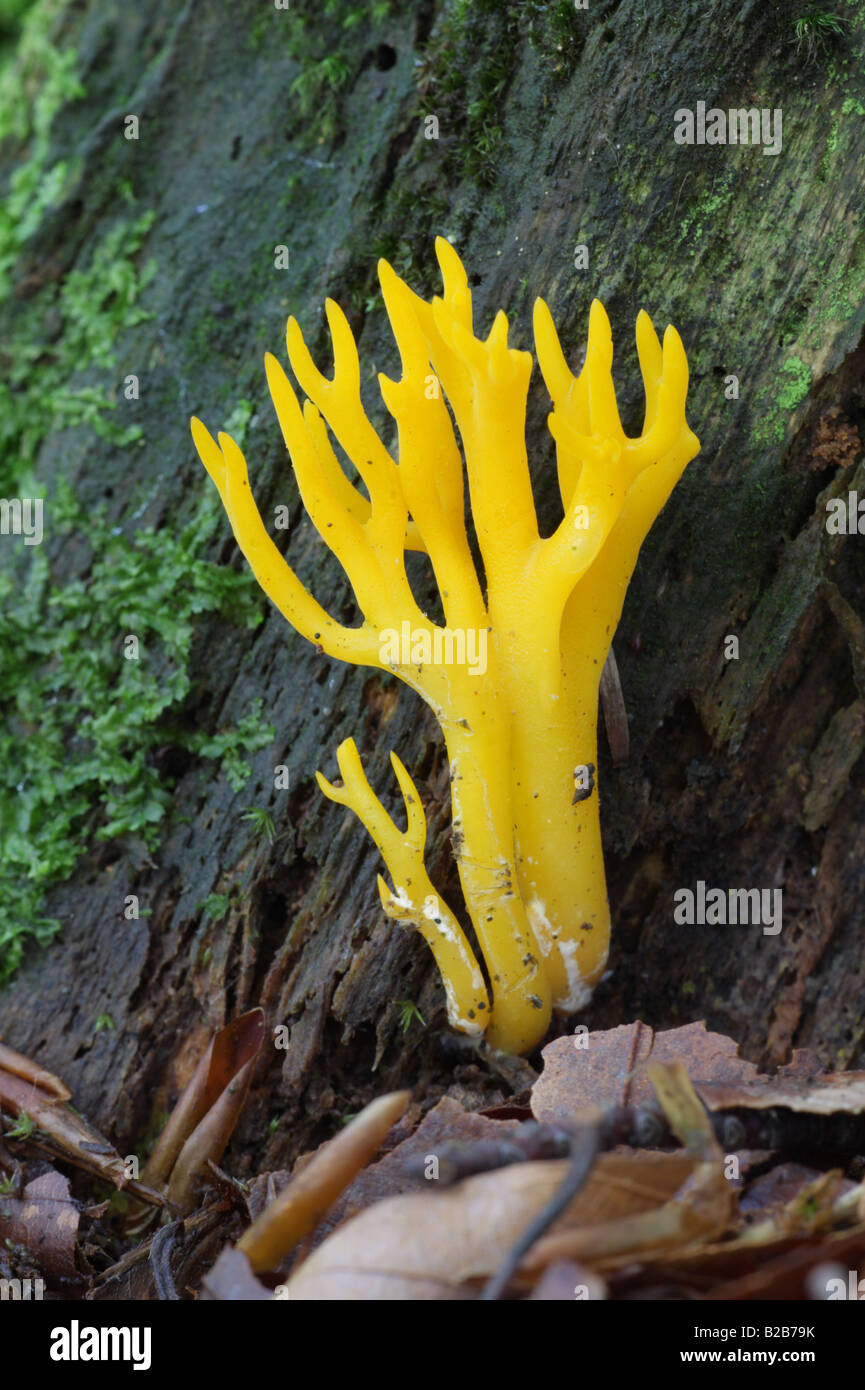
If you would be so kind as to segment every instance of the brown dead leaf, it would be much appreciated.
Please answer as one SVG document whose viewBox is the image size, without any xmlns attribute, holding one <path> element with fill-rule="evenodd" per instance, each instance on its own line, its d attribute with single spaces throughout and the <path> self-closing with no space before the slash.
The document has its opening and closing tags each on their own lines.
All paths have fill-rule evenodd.
<svg viewBox="0 0 865 1390">
<path fill-rule="evenodd" d="M 654 1093 L 641 1065 L 650 1059 L 662 1062 L 683 1061 L 691 1078 L 727 1083 L 751 1080 L 758 1075 L 756 1067 L 738 1056 L 737 1045 L 728 1037 L 708 1032 L 703 1021 L 659 1033 L 640 1022 L 589 1035 L 589 1047 L 578 1046 L 585 1037 L 560 1037 L 543 1049 L 544 1070 L 532 1091 L 532 1110 L 537 1121 L 566 1125 L 577 1113 L 591 1107 L 640 1106 L 653 1102 Z"/>
<path fill-rule="evenodd" d="M 205 1277 L 203 1283 L 205 1301 L 272 1301 L 273 1293 L 256 1278 L 247 1257 L 235 1247 L 229 1247 L 223 1250 L 212 1269 Z"/>
<path fill-rule="evenodd" d="M 762 1078 L 730 1084 L 716 1083 L 700 1080 L 698 1084 L 699 1094 L 710 1110 L 782 1108 L 798 1113 L 826 1115 L 843 1113 L 858 1114 L 865 1112 L 865 1072 L 827 1073 L 817 1077 Z"/>
<path fill-rule="evenodd" d="M 797 1077 L 813 1077 L 821 1074 L 823 1065 L 818 1055 L 809 1049 L 793 1049 L 790 1061 L 780 1067 L 777 1074 L 778 1078 Z"/>
<path fill-rule="evenodd" d="M 20 1197 L 0 1196 L 0 1236 L 3 1240 L 27 1247 L 45 1277 L 70 1279 L 76 1277 L 75 1251 L 79 1222 L 79 1210 L 70 1196 L 68 1179 L 56 1171 L 49 1171 L 27 1183 Z"/>
<path fill-rule="evenodd" d="M 617 1213 L 615 1219 L 600 1223 L 596 1206 L 581 1220 L 574 1221 L 574 1205 L 558 1229 L 536 1242 L 523 1263 L 525 1269 L 539 1268 L 558 1259 L 582 1260 L 600 1269 L 611 1269 L 638 1256 L 644 1261 L 656 1260 L 661 1252 L 705 1243 L 727 1231 L 736 1216 L 736 1194 L 724 1174 L 723 1157 L 706 1113 L 697 1096 L 683 1064 L 679 1060 L 667 1066 L 653 1059 L 647 1070 L 670 1127 L 685 1146 L 692 1168 L 674 1193 L 640 1213 Z M 649 1172 L 648 1160 L 672 1156 L 646 1152 L 623 1155 L 640 1171 Z M 600 1163 L 581 1197 L 591 1190 Z M 607 1161 L 620 1155 L 606 1155 Z"/>
<path fill-rule="evenodd" d="M 208 1204 L 188 1217 L 164 1225 L 150 1238 L 142 1241 L 97 1275 L 89 1299 L 101 1302 L 137 1302 L 185 1299 L 191 1297 L 190 1291 L 199 1288 L 206 1273 L 212 1271 L 221 1251 L 238 1226 L 238 1213 L 226 1210 L 226 1202 L 220 1199 Z"/>
<path fill-rule="evenodd" d="M 518 1164 L 464 1180 L 453 1188 L 405 1195 L 379 1202 L 342 1226 L 309 1257 L 286 1286 L 290 1299 L 333 1300 L 447 1300 L 474 1296 L 473 1281 L 485 1279 L 496 1270 L 517 1240 L 555 1194 L 569 1169 L 566 1160 Z M 602 1154 L 588 1181 L 561 1219 L 562 1227 L 591 1230 L 590 1248 L 609 1239 L 609 1230 L 641 1213 L 654 1211 L 687 1184 L 695 1169 L 695 1160 L 687 1154 Z M 562 1257 L 553 1251 L 549 1260 L 538 1261 L 533 1269 Z"/>
<path fill-rule="evenodd" d="M 775 1166 L 768 1172 L 750 1182 L 746 1192 L 740 1200 L 740 1209 L 745 1216 L 764 1216 L 787 1207 L 810 1184 L 821 1177 L 819 1170 L 796 1162 L 787 1162 Z M 853 1182 L 843 1179 L 838 1192 L 853 1190 L 855 1186 Z"/>
<path fill-rule="evenodd" d="M 238 1243 L 238 1247 L 249 1259 L 252 1269 L 257 1272 L 276 1269 L 282 1260 L 304 1236 L 313 1231 L 339 1195 L 375 1154 L 389 1131 L 405 1111 L 411 1098 L 410 1091 L 402 1091 L 381 1097 L 371 1103 L 341 1132 L 324 1145 L 255 1221 Z"/>
<path fill-rule="evenodd" d="M 143 1180 L 157 1190 L 165 1192 L 171 1206 L 178 1212 L 188 1212 L 194 1207 L 196 1183 L 208 1170 L 208 1163 L 218 1163 L 224 1151 L 245 1102 L 252 1074 L 265 1034 L 265 1018 L 262 1009 L 254 1009 L 234 1020 L 214 1034 L 170 1117 L 144 1170 Z M 130 1213 L 125 1225 L 128 1234 L 139 1232 L 150 1218 L 137 1206 Z"/>
<path fill-rule="evenodd" d="M 826 1299 L 828 1279 L 840 1277 L 846 1282 L 850 1269 L 855 1269 L 857 1282 L 859 1270 L 865 1266 L 865 1225 L 855 1230 L 824 1237 L 814 1237 L 768 1259 L 764 1256 L 755 1269 L 754 1263 L 738 1277 L 716 1285 L 706 1296 L 714 1301 Z"/>
<path fill-rule="evenodd" d="M 814 1174 L 812 1181 L 798 1187 L 788 1201 L 744 1229 L 737 1237 L 669 1254 L 656 1268 L 655 1274 L 677 1284 L 715 1296 L 711 1291 L 723 1284 L 747 1281 L 743 1287 L 754 1289 L 763 1287 L 761 1271 L 767 1271 L 779 1261 L 778 1269 L 788 1269 L 787 1256 L 794 1255 L 793 1265 L 798 1269 L 808 1266 L 809 1255 L 796 1256 L 797 1251 L 821 1251 L 824 1242 L 840 1240 L 849 1233 L 849 1221 L 856 1217 L 861 1188 L 847 1184 L 836 1171 L 825 1174 Z M 768 1293 L 743 1293 L 735 1297 L 788 1296 Z M 774 1276 L 767 1272 L 765 1288 L 772 1289 Z M 840 1234 L 832 1230 L 839 1225 L 848 1227 Z M 864 1233 L 859 1242 L 865 1251 Z M 795 1297 L 807 1296 L 798 1292 Z"/>
<path fill-rule="evenodd" d="M 482 1115 L 464 1110 L 456 1101 L 446 1095 L 425 1116 L 415 1131 L 376 1162 L 361 1171 L 343 1193 L 316 1232 L 313 1244 L 317 1245 L 334 1229 L 345 1220 L 378 1201 L 406 1192 L 421 1190 L 430 1186 L 425 1179 L 412 1176 L 405 1170 L 410 1159 L 436 1157 L 446 1144 L 457 1143 L 466 1144 L 505 1137 L 519 1127 L 517 1122 L 491 1120 Z"/>
<path fill-rule="evenodd" d="M 68 1102 L 71 1098 L 71 1093 L 62 1081 L 53 1074 L 41 1068 L 29 1059 L 0 1042 L 0 1084 L 2 1084 L 2 1073 L 24 1080 L 60 1102 Z"/>
<path fill-rule="evenodd" d="M 265 1019 L 262 1009 L 254 1009 L 227 1024 L 213 1035 L 190 1080 L 177 1102 L 146 1166 L 143 1179 L 156 1188 L 164 1186 L 185 1145 L 211 1109 L 217 1105 L 250 1061 L 254 1061 L 258 1054 L 265 1035 Z M 221 1155 L 221 1150 L 207 1154 L 216 1163 Z M 246 1075 L 241 1104 L 249 1082 Z M 235 1106 L 235 1120 L 240 1106 Z M 221 1135 L 222 1125 L 217 1128 Z"/>
<path fill-rule="evenodd" d="M 557 1194 L 571 1165 L 565 1160 L 520 1163 L 465 1179 L 453 1188 L 412 1193 L 380 1201 L 340 1227 L 295 1271 L 286 1288 L 291 1300 L 451 1300 L 472 1296 L 476 1283 L 494 1273 Z M 735 1194 L 724 1176 L 722 1158 L 710 1123 L 680 1062 L 668 1067 L 653 1064 L 653 1079 L 669 1122 L 690 1149 L 685 1153 L 631 1152 L 601 1154 L 584 1185 L 547 1236 L 534 1245 L 522 1265 L 521 1283 L 530 1287 L 544 1267 L 570 1260 L 604 1269 L 715 1238 L 727 1230 L 736 1213 Z"/>
<path fill-rule="evenodd" d="M 530 1296 L 530 1301 L 567 1301 L 572 1303 L 576 1300 L 590 1300 L 594 1302 L 606 1299 L 606 1287 L 604 1281 L 592 1271 L 569 1260 L 562 1260 L 549 1265 L 544 1271 Z"/>
<path fill-rule="evenodd" d="M 47 1153 L 120 1188 L 126 1188 L 148 1202 L 159 1204 L 160 1198 L 143 1184 L 130 1178 L 124 1160 L 104 1136 L 69 1107 L 71 1093 L 62 1080 L 0 1043 L 0 1114 L 15 1122 L 24 1114 L 33 1124 L 32 1133 L 21 1139 L 28 1147 Z"/>
<path fill-rule="evenodd" d="M 329 1301 L 334 1300 L 451 1300 L 474 1297 L 469 1281 L 487 1278 L 498 1266 L 527 1225 L 551 1199 L 567 1172 L 567 1162 L 522 1164 L 470 1178 L 449 1190 L 408 1194 L 379 1202 L 342 1226 L 310 1256 L 287 1283 L 289 1300 Z"/>
</svg>

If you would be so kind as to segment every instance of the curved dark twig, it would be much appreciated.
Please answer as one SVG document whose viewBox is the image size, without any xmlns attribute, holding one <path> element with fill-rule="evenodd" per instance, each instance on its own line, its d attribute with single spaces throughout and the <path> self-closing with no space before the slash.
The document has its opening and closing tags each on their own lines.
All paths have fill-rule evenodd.
<svg viewBox="0 0 865 1390">
<path fill-rule="evenodd" d="M 480 1301 L 496 1301 L 501 1297 L 529 1250 L 567 1208 L 583 1186 L 593 1169 L 601 1144 L 600 1128 L 597 1123 L 575 1129 L 571 1138 L 569 1168 L 563 1181 L 548 1203 L 529 1225 L 509 1252 L 499 1268 L 485 1286 L 480 1296 Z"/>
<path fill-rule="evenodd" d="M 159 1228 L 151 1240 L 150 1249 L 150 1258 L 157 1295 L 161 1301 L 180 1301 L 180 1295 L 176 1289 L 171 1271 L 171 1256 L 177 1234 L 184 1224 L 181 1219 Z"/>
</svg>

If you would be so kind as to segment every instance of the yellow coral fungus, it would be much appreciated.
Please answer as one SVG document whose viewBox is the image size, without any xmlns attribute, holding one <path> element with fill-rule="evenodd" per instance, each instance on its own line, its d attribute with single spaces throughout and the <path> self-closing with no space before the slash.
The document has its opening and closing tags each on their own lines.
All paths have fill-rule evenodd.
<svg viewBox="0 0 865 1390">
<path fill-rule="evenodd" d="M 393 671 L 429 703 L 443 730 L 451 771 L 454 846 L 465 900 L 485 965 L 489 991 L 469 942 L 427 877 L 423 859 L 426 823 L 417 793 L 401 762 L 391 755 L 409 819 L 401 833 L 370 788 L 351 739 L 338 750 L 342 787 L 318 779 L 323 792 L 356 812 L 382 853 L 394 889 L 378 881 L 388 915 L 416 926 L 430 945 L 444 981 L 451 1024 L 509 1051 L 527 1051 L 545 1035 L 552 1009 L 570 1013 L 586 1003 L 607 959 L 610 925 L 602 857 L 597 790 L 574 797 L 574 769 L 596 764 L 598 684 L 642 540 L 699 443 L 684 419 L 689 370 L 681 340 L 670 326 L 661 345 L 645 312 L 637 320 L 637 345 L 646 398 L 644 427 L 638 438 L 626 437 L 619 419 L 611 373 L 613 339 L 601 303 L 592 303 L 585 366 L 576 378 L 567 367 L 548 308 L 535 302 L 534 335 L 539 364 L 554 407 L 548 423 L 556 444 L 563 519 L 549 538 L 539 535 L 525 445 L 525 415 L 532 356 L 507 346 L 507 317 L 500 311 L 486 340 L 475 337 L 467 275 L 453 247 L 436 240 L 445 293 L 424 302 L 382 260 L 378 275 L 402 365 L 400 381 L 378 376 L 382 398 L 398 429 L 398 463 L 385 448 L 360 402 L 360 363 L 351 329 L 335 302 L 325 305 L 335 354 L 332 379 L 317 371 L 293 318 L 287 325 L 288 360 L 308 400 L 303 408 L 277 359 L 266 356 L 267 381 L 305 506 L 320 534 L 345 568 L 364 620 L 354 629 L 333 621 L 303 586 L 270 539 L 251 494 L 244 455 L 227 434 L 214 439 L 199 420 L 191 422 L 195 445 L 221 496 L 238 543 L 263 588 L 294 628 L 334 658 Z M 444 627 L 421 612 L 405 572 L 406 549 L 427 552 L 442 600 Z M 466 532 L 463 457 L 486 587 L 478 578 Z M 368 497 L 344 475 L 327 428 L 356 466 Z M 446 401 L 460 431 L 462 457 Z"/>
</svg>

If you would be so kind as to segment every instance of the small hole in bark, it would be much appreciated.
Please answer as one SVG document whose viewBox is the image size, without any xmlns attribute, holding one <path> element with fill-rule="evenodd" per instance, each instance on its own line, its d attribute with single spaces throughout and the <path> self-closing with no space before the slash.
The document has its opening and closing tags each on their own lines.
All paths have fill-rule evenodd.
<svg viewBox="0 0 865 1390">
<path fill-rule="evenodd" d="M 395 64 L 397 60 L 396 50 L 390 44 L 382 43 L 376 48 L 374 60 L 377 70 L 382 71 L 386 71 L 392 68 Z"/>
</svg>

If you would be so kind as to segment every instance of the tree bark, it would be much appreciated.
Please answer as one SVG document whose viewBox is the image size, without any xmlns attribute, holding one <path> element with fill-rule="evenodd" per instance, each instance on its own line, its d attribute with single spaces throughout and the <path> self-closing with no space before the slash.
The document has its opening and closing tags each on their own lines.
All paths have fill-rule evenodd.
<svg viewBox="0 0 865 1390">
<path fill-rule="evenodd" d="M 21 258 L 69 274 L 106 218 L 123 178 L 156 217 L 144 249 L 159 268 L 143 299 L 152 317 L 123 337 L 118 360 L 145 380 L 139 414 L 148 445 L 133 456 L 80 428 L 43 441 L 38 470 L 46 487 L 62 475 L 93 503 L 106 494 L 118 525 L 134 509 L 176 534 L 209 484 L 189 444 L 190 413 L 219 429 L 242 396 L 255 406 L 244 449 L 261 509 L 290 507 L 289 560 L 325 607 L 351 622 L 353 609 L 337 565 L 305 519 L 265 390 L 262 349 L 280 355 L 286 313 L 297 315 L 322 371 L 330 350 L 318 316 L 327 294 L 344 305 L 358 339 L 365 393 L 376 423 L 374 370 L 392 370 L 394 354 L 373 272 L 382 253 L 423 293 L 436 285 L 433 236 L 448 234 L 468 267 L 483 333 L 499 306 L 511 311 L 511 342 L 531 349 L 531 301 L 547 299 L 573 367 L 579 363 L 592 296 L 602 299 L 613 326 L 622 422 L 635 433 L 642 417 L 632 329 L 640 308 L 680 329 L 692 367 L 688 417 L 703 445 L 645 543 L 614 643 L 630 726 L 629 762 L 614 769 L 601 736 L 598 778 L 613 927 L 610 973 L 580 1020 L 597 1029 L 639 1017 L 660 1028 L 704 1017 L 759 1062 L 776 1063 L 804 1044 L 839 1066 L 862 1062 L 865 739 L 865 538 L 826 533 L 826 500 L 865 490 L 862 467 L 865 241 L 854 193 L 865 153 L 863 8 L 850 5 L 845 32 L 812 56 L 798 48 L 785 8 L 731 0 L 660 7 L 633 0 L 598 1 L 554 29 L 542 6 L 399 2 L 376 24 L 363 5 L 293 5 L 294 19 L 249 0 L 218 7 L 153 0 L 111 11 L 91 0 L 57 19 L 62 42 L 76 49 L 85 95 L 62 110 L 51 131 L 59 155 L 81 161 L 79 179 L 59 209 L 46 213 Z M 455 909 L 460 902 L 450 846 L 447 766 L 439 730 L 416 696 L 386 677 L 321 657 L 272 610 L 256 632 L 201 624 L 186 727 L 223 729 L 259 696 L 277 739 L 252 757 L 253 779 L 238 795 L 202 761 L 182 772 L 160 849 L 142 863 L 120 846 L 97 848 L 48 901 L 65 930 L 0 992 L 0 1035 L 65 1078 L 79 1108 L 122 1145 L 134 1145 L 171 1104 L 211 1029 L 257 1003 L 291 1038 L 263 1060 L 234 1152 L 235 1167 L 283 1165 L 376 1091 L 407 1084 L 447 1088 L 467 1062 L 447 1041 L 443 992 L 424 942 L 383 917 L 376 889 L 377 854 L 354 817 L 320 797 L 312 773 L 334 776 L 336 743 L 353 734 L 374 788 L 400 813 L 387 753 L 397 750 L 424 795 L 430 875 Z M 676 925 L 673 894 L 702 880 L 711 888 L 782 888 L 783 927 Z M 783 150 L 675 143 L 675 112 L 706 106 L 783 110 Z M 536 498 L 547 534 L 559 517 L 543 384 L 533 379 L 527 434 Z M 318 109 L 301 110 L 304 74 L 336 53 L 344 66 L 322 76 Z M 272 810 L 274 843 L 254 840 L 240 814 L 251 804 Z M 200 903 L 239 884 L 226 919 L 209 921 Z M 85 561 L 47 534 L 48 555 L 76 576 Z M 401 1032 L 398 1000 L 416 1001 L 428 1025 Z M 241 568 L 227 525 L 214 559 Z M 124 114 L 138 113 L 142 132 L 134 146 L 121 135 Z M 136 894 L 152 915 L 125 921 L 125 895 Z M 273 767 L 290 766 L 290 790 L 273 791 Z M 275 246 L 289 247 L 289 270 L 274 269 Z M 94 1020 L 108 1012 L 116 1027 L 94 1032 Z"/>
</svg>

